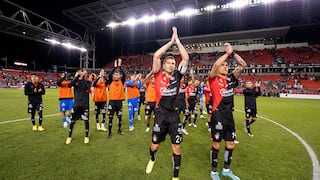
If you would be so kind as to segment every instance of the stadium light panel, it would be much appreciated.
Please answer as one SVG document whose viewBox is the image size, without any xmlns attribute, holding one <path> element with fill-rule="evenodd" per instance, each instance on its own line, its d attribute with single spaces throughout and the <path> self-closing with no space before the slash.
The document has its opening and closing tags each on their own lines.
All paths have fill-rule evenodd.
<svg viewBox="0 0 320 180">
<path fill-rule="evenodd" d="M 187 8 L 189 9 L 185 9 L 181 11 L 178 11 L 176 14 L 176 16 L 190 16 L 199 14 L 199 9 L 191 9 Z"/>
<path fill-rule="evenodd" d="M 173 18 L 174 17 L 174 13 L 165 12 L 161 14 L 158 16 L 159 19 L 164 20 L 168 20 Z"/>
<path fill-rule="evenodd" d="M 201 14 L 207 12 L 211 12 L 217 10 L 225 10 L 235 8 L 242 8 L 246 6 L 255 6 L 259 4 L 266 4 L 274 2 L 287 1 L 293 1 L 291 0 L 277 0 L 279 1 L 273 0 L 235 0 L 229 3 L 217 5 L 209 5 L 205 7 L 200 7 L 199 9 L 189 8 L 179 11 L 176 13 L 165 12 L 159 15 L 154 15 L 150 16 L 146 15 L 138 19 L 132 18 L 126 21 L 117 23 L 113 22 L 110 23 L 105 26 L 111 28 L 115 28 L 118 26 L 123 26 L 127 25 L 132 26 L 143 23 L 145 24 L 159 20 L 163 20 L 165 21 L 179 17 L 187 17 Z"/>
<path fill-rule="evenodd" d="M 87 48 L 86 50 L 85 48 L 76 46 L 68 42 L 66 43 L 62 43 L 54 39 L 49 39 L 45 38 L 44 40 L 51 43 L 51 44 L 56 45 L 56 44 L 61 45 L 64 47 L 68 48 L 69 49 L 76 49 L 81 51 L 82 52 L 87 52 Z"/>
<path fill-rule="evenodd" d="M 107 25 L 105 26 L 107 27 L 114 28 L 120 25 L 120 23 L 111 22 Z"/>
<path fill-rule="evenodd" d="M 156 16 L 155 15 L 151 16 L 146 15 L 141 18 L 137 20 L 139 21 L 137 22 L 141 22 L 147 24 L 145 23 L 154 22 L 156 20 Z"/>
<path fill-rule="evenodd" d="M 137 20 L 135 18 L 132 18 L 128 19 L 128 20 L 123 22 L 123 25 L 128 25 L 133 26 L 137 24 Z"/>
</svg>

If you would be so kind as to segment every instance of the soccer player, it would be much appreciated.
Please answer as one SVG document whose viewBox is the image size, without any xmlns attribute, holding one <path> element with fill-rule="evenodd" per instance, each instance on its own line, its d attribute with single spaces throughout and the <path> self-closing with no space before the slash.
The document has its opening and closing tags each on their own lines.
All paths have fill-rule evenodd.
<svg viewBox="0 0 320 180">
<path fill-rule="evenodd" d="M 260 82 L 257 82 L 254 88 L 252 81 L 247 80 L 245 84 L 246 89 L 243 90 L 243 92 L 245 100 L 245 114 L 246 118 L 244 126 L 244 129 L 248 136 L 253 137 L 253 135 L 250 128 L 250 125 L 254 123 L 257 119 L 257 110 L 256 99 L 261 93 L 260 86 Z"/>
<path fill-rule="evenodd" d="M 28 95 L 28 113 L 32 114 L 31 115 L 31 121 L 33 126 L 32 129 L 34 131 L 40 131 L 40 132 L 45 130 L 42 125 L 43 117 L 43 108 L 42 95 L 46 94 L 45 93 L 45 88 L 43 84 L 39 82 L 39 78 L 38 75 L 34 74 L 31 74 L 31 82 L 27 82 L 24 87 L 24 93 L 27 97 Z M 36 125 L 35 120 L 35 115 L 36 111 L 38 112 L 39 120 L 39 126 Z"/>
<path fill-rule="evenodd" d="M 200 119 L 205 119 L 205 117 L 203 115 L 203 103 L 204 87 L 204 82 L 199 82 L 197 79 L 196 84 L 197 88 L 198 86 L 199 92 L 199 102 L 198 102 L 200 114 Z"/>
<path fill-rule="evenodd" d="M 91 81 L 87 80 L 87 71 L 84 69 L 82 69 L 77 71 L 74 78 L 67 87 L 73 87 L 74 89 L 74 104 L 72 109 L 71 122 L 69 130 L 69 136 L 67 137 L 66 144 L 70 144 L 72 141 L 72 133 L 73 133 L 76 121 L 81 119 L 84 120 L 85 128 L 85 135 L 84 142 L 85 144 L 89 143 L 89 96 L 91 85 Z"/>
<path fill-rule="evenodd" d="M 211 131 L 211 125 L 210 121 L 211 123 L 212 109 L 212 94 L 210 89 L 209 82 L 207 81 L 205 86 L 204 88 L 205 102 L 206 106 L 207 114 L 208 115 L 206 124 L 208 127 L 208 131 Z"/>
<path fill-rule="evenodd" d="M 122 103 L 125 99 L 124 88 L 126 73 L 122 70 L 121 65 L 122 59 L 117 59 L 119 60 L 115 60 L 114 65 L 109 75 L 108 80 L 109 99 L 108 110 L 109 121 L 108 124 L 108 138 L 112 138 L 112 122 L 114 114 L 115 113 L 116 113 L 118 121 L 118 134 L 122 135 L 124 134 L 121 129 L 122 121 Z"/>
<path fill-rule="evenodd" d="M 187 118 L 190 112 L 189 111 L 188 107 L 186 105 L 186 94 L 185 96 L 186 89 L 188 85 L 187 79 L 188 79 L 186 75 L 185 74 L 183 78 L 181 78 L 179 89 L 179 93 L 176 101 L 179 107 L 178 111 L 180 116 L 181 112 L 183 112 L 182 128 L 182 132 L 187 135 L 189 134 L 185 128 L 185 126 L 187 121 L 186 117 Z"/>
<path fill-rule="evenodd" d="M 93 100 L 95 103 L 95 111 L 94 111 L 96 120 L 97 130 L 106 131 L 108 130 L 105 128 L 106 110 L 107 92 L 107 80 L 104 75 L 105 73 L 103 69 L 101 69 L 99 75 L 94 81 L 92 86 L 94 87 L 93 92 Z M 100 111 L 101 109 L 102 117 L 101 125 L 100 127 L 99 118 Z"/>
<path fill-rule="evenodd" d="M 145 105 L 145 100 L 146 96 L 145 98 L 146 91 L 146 87 L 144 83 L 142 83 L 142 85 L 140 89 L 140 98 L 138 108 L 138 114 L 137 119 L 140 120 L 141 120 L 140 111 L 141 105 Z"/>
<path fill-rule="evenodd" d="M 224 167 L 222 171 L 222 175 L 229 177 L 234 180 L 241 179 L 232 173 L 230 169 L 230 165 L 231 163 L 233 150 L 235 146 L 235 142 L 236 136 L 234 118 L 233 120 L 234 98 L 234 89 L 238 84 L 237 80 L 240 75 L 243 71 L 247 64 L 240 56 L 233 51 L 232 47 L 229 43 L 225 43 L 226 49 L 226 53 L 217 59 L 212 68 L 209 74 L 208 80 L 210 85 L 210 89 L 213 97 L 212 109 L 213 109 L 211 121 L 211 128 L 212 141 L 213 139 L 210 155 L 211 162 L 212 166 L 212 170 L 210 175 L 213 180 L 220 179 L 219 175 L 217 171 L 218 161 L 218 155 L 221 144 L 222 139 L 226 140 L 225 141 L 224 160 Z M 228 57 L 236 59 L 237 66 L 232 73 L 228 74 L 228 64 L 226 61 Z"/>
<path fill-rule="evenodd" d="M 73 94 L 72 88 L 68 87 L 68 85 L 71 81 L 69 78 L 71 77 L 66 75 L 68 74 L 65 72 L 64 71 L 61 75 L 61 77 L 57 82 L 57 84 L 59 88 L 59 93 L 60 109 L 61 115 L 62 113 L 63 128 L 67 128 L 69 122 L 69 124 L 71 123 L 70 118 L 70 112 L 72 109 L 74 101 L 73 100 L 74 95 Z"/>
<path fill-rule="evenodd" d="M 154 53 L 153 60 L 153 65 L 152 70 L 154 74 L 155 79 L 156 99 L 156 106 L 154 124 L 152 135 L 152 142 L 150 148 L 150 159 L 147 165 L 146 170 L 147 174 L 151 173 L 156 159 L 156 155 L 161 142 L 165 140 L 166 135 L 169 134 L 171 139 L 172 148 L 173 154 L 172 158 L 173 164 L 173 180 L 177 180 L 179 175 L 179 171 L 181 162 L 181 155 L 180 144 L 182 141 L 182 134 L 181 129 L 182 129 L 179 116 L 178 107 L 176 100 L 179 90 L 180 81 L 183 76 L 187 70 L 188 63 L 189 57 L 187 52 L 178 38 L 177 29 L 176 27 L 172 27 L 172 36 L 170 41 L 164 45 Z M 182 60 L 179 65 L 176 71 L 176 62 L 174 56 L 168 56 L 164 58 L 161 71 L 161 57 L 172 45 L 176 45 L 178 47 Z"/>
<path fill-rule="evenodd" d="M 140 97 L 140 90 L 138 90 L 142 87 L 142 83 L 140 79 L 141 78 L 141 74 L 136 74 L 138 75 L 131 75 L 130 80 L 126 82 L 127 91 L 128 105 L 128 113 L 129 119 L 128 117 L 129 123 L 129 131 L 133 131 L 134 129 L 134 118 L 135 114 L 138 110 L 139 103 Z"/>
<path fill-rule="evenodd" d="M 146 126 L 146 130 L 144 131 L 149 132 L 150 130 L 150 121 L 152 112 L 154 112 L 156 99 L 155 83 L 154 80 L 153 72 L 151 71 L 150 73 L 146 75 L 146 76 L 143 80 L 143 84 L 146 84 L 146 95 L 145 112 Z"/>
<path fill-rule="evenodd" d="M 199 100 L 199 90 L 195 85 L 195 81 L 196 83 L 194 76 L 194 72 L 192 68 L 190 71 L 190 72 L 192 79 L 193 80 L 190 80 L 186 89 L 186 106 L 188 107 L 189 111 L 189 113 L 185 119 L 186 120 L 190 121 L 189 122 L 188 126 L 192 126 L 193 124 L 193 127 L 197 127 L 196 123 L 197 115 L 197 107 L 196 105 Z M 191 118 L 194 118 L 193 123 L 191 122 Z M 184 123 L 186 123 L 185 121 Z"/>
</svg>

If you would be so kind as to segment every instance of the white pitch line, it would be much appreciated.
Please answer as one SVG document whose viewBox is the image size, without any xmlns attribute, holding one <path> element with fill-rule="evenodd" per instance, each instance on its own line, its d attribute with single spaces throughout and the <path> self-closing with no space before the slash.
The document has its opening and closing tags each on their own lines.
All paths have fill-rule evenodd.
<svg viewBox="0 0 320 180">
<path fill-rule="evenodd" d="M 6 124 L 10 123 L 23 121 L 30 120 L 30 116 L 29 118 L 25 118 L 13 120 L 11 120 L 0 122 L 0 124 Z M 61 115 L 60 113 L 56 113 L 58 114 L 53 114 L 45 115 L 42 117 L 49 117 Z M 34 117 L 37 118 L 39 117 Z"/>
<path fill-rule="evenodd" d="M 312 161 L 313 171 L 313 180 L 319 180 L 320 178 L 320 167 L 319 162 L 315 153 L 308 143 L 302 138 L 297 134 L 288 128 L 281 124 L 272 120 L 262 116 L 258 116 L 258 117 L 268 121 L 275 124 L 284 129 L 288 132 L 292 134 L 294 136 L 303 144 L 307 151 Z M 238 110 L 236 108 L 236 111 L 244 113 L 244 111 Z"/>
</svg>

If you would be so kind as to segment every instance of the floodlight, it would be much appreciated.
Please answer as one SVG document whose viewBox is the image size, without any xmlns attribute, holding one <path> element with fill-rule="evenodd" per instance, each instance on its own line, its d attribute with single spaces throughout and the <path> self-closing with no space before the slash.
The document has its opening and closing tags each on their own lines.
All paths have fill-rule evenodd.
<svg viewBox="0 0 320 180">
<path fill-rule="evenodd" d="M 159 19 L 166 20 L 172 19 L 174 16 L 174 14 L 173 13 L 165 12 L 161 14 L 158 16 Z"/>
<path fill-rule="evenodd" d="M 120 23 L 111 22 L 107 25 L 105 26 L 107 27 L 114 28 L 118 26 L 119 24 Z"/>
<path fill-rule="evenodd" d="M 61 44 L 61 43 L 54 39 L 49 39 L 45 38 L 44 40 L 48 42 L 49 42 L 54 45 L 57 44 Z"/>
</svg>

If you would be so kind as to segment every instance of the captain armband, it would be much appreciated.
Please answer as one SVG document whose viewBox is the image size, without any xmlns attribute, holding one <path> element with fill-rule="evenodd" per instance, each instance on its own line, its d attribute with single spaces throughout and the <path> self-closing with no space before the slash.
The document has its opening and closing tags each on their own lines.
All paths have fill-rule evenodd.
<svg viewBox="0 0 320 180">
<path fill-rule="evenodd" d="M 183 66 L 181 62 L 178 67 L 178 71 L 179 70 L 181 74 L 185 74 L 187 70 L 187 66 Z"/>
</svg>

